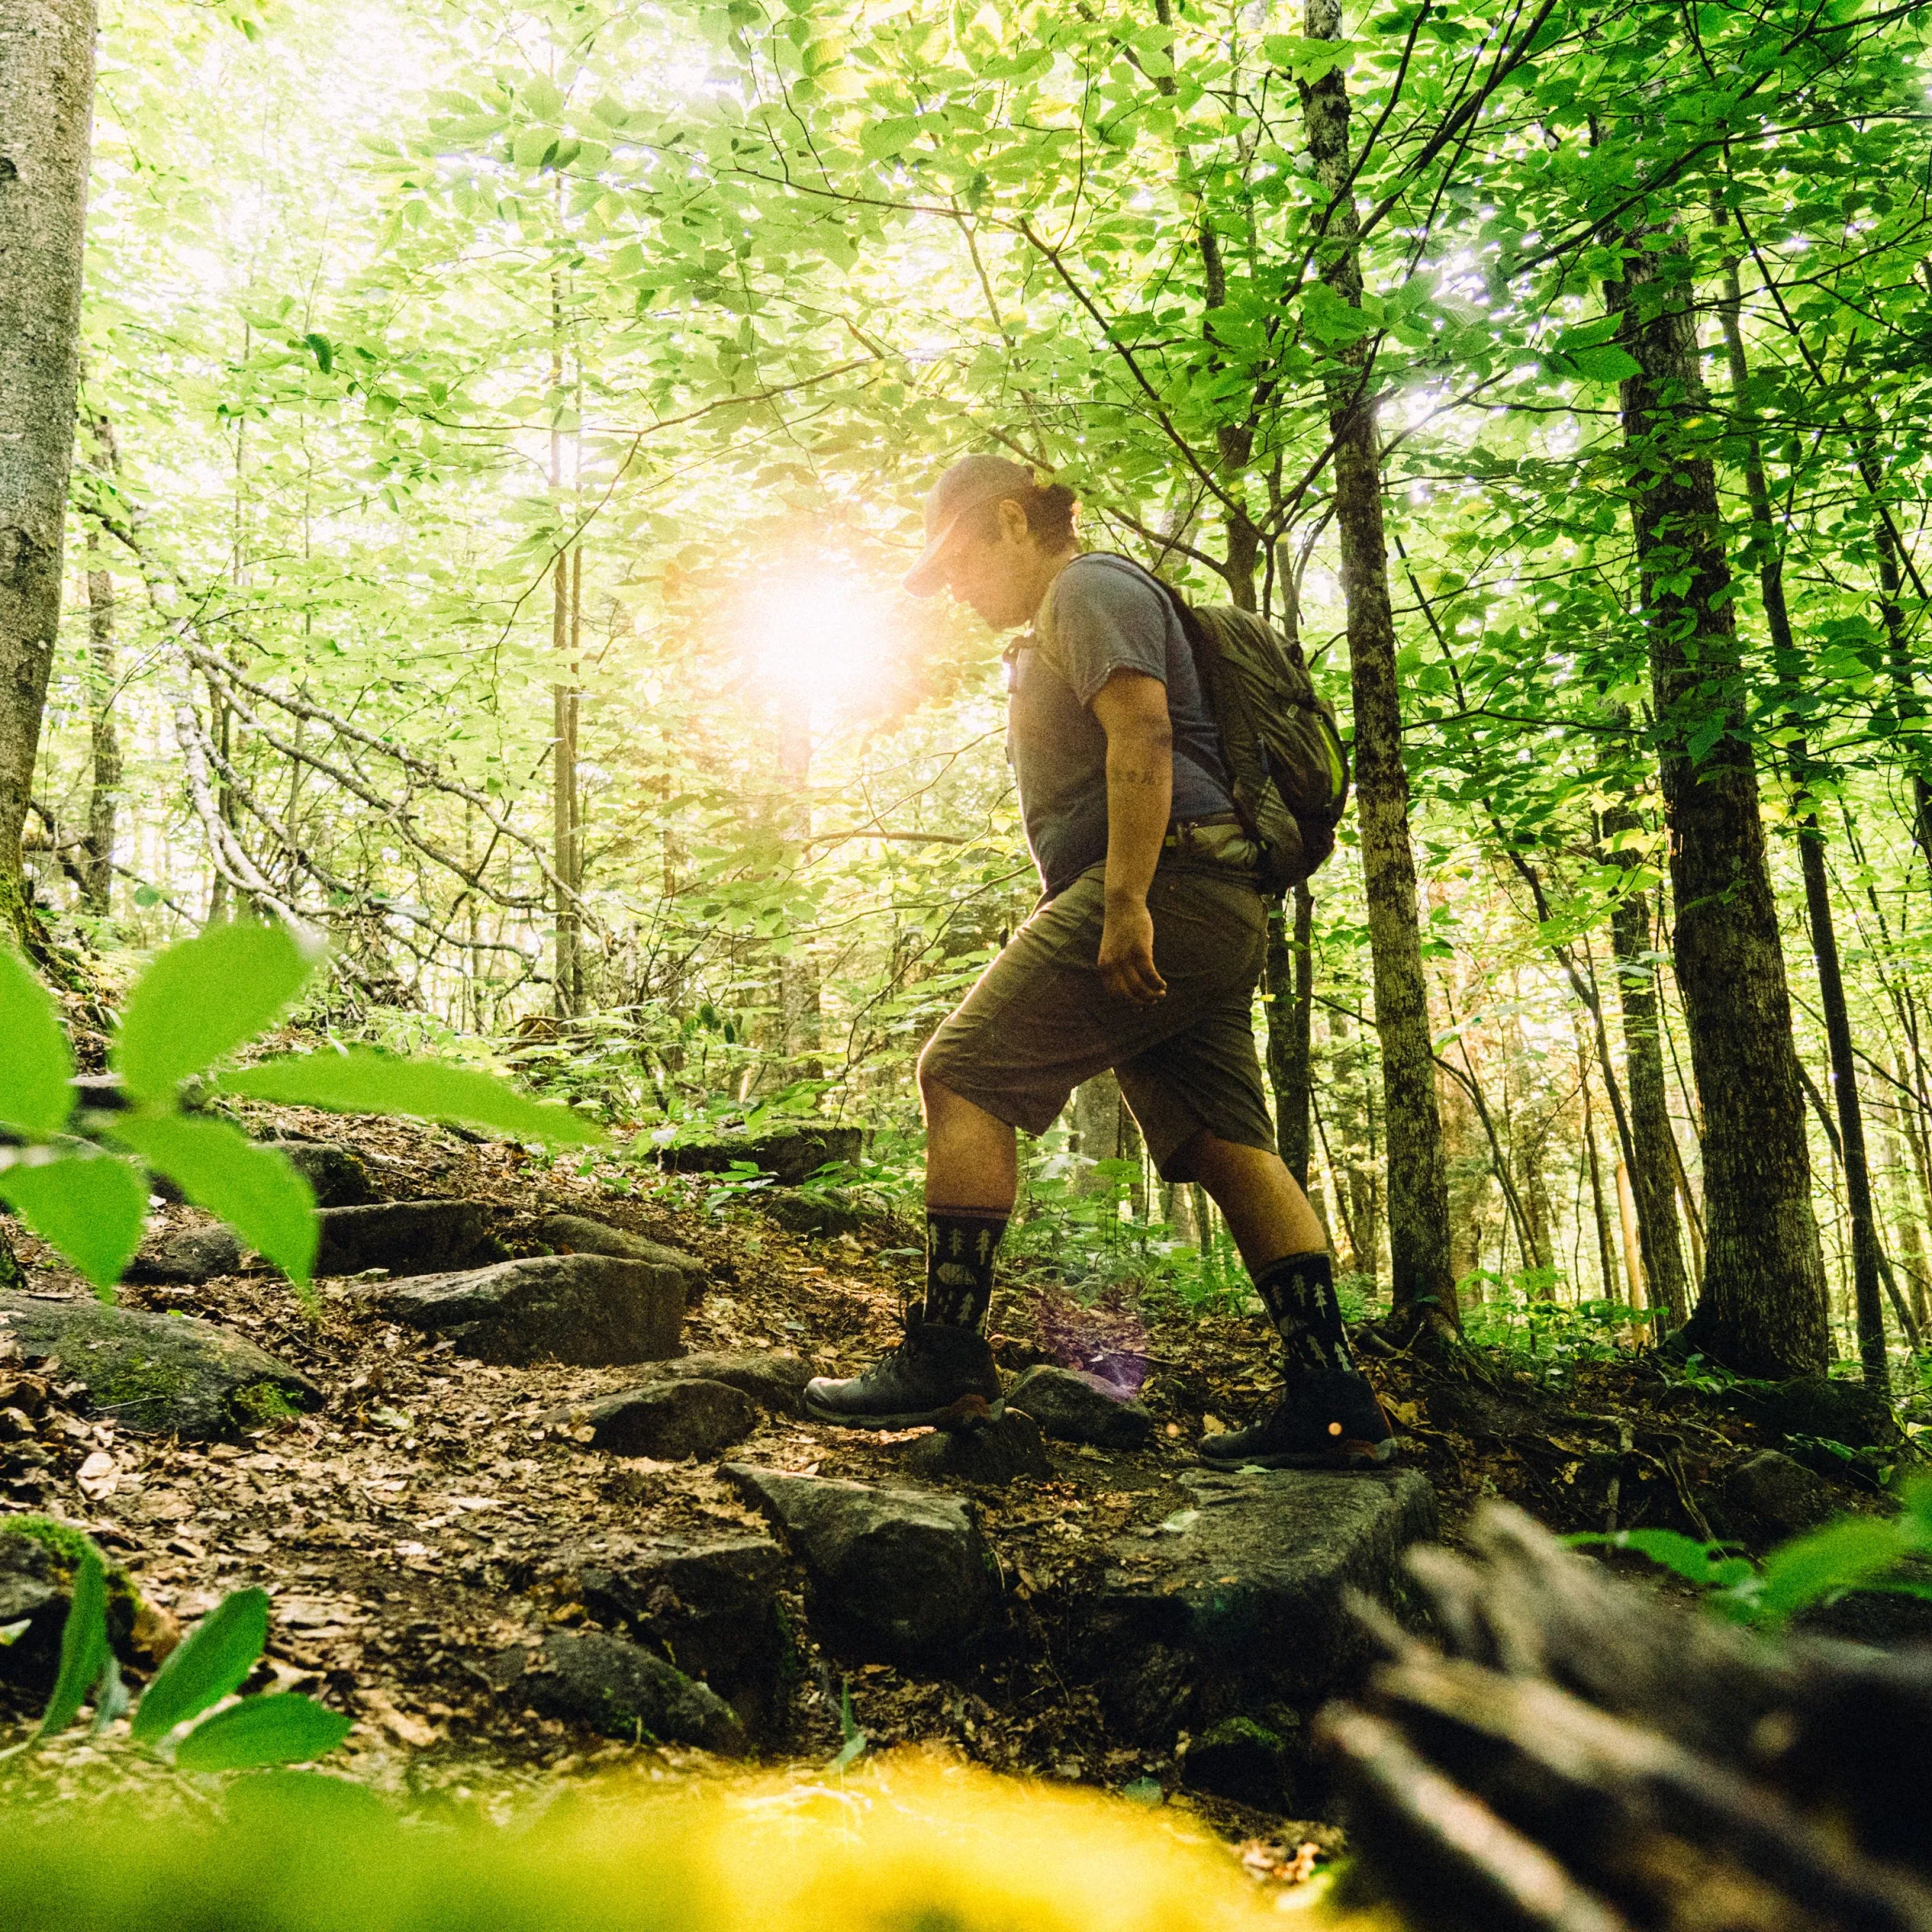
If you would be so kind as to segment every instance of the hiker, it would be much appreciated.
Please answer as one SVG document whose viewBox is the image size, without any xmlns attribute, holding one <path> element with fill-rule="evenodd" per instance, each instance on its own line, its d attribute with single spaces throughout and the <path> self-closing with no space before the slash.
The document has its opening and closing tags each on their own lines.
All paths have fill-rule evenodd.
<svg viewBox="0 0 1932 1932">
<path fill-rule="evenodd" d="M 1223 738 L 1175 594 L 1126 559 L 1082 552 L 1075 535 L 1073 493 L 1000 456 L 973 454 L 949 466 L 927 497 L 924 548 L 904 584 L 921 597 L 945 588 L 997 630 L 1031 626 L 1008 651 L 1009 751 L 1042 900 L 924 1049 L 918 1071 L 927 1130 L 926 1298 L 894 1352 L 856 1378 L 811 1381 L 807 1411 L 819 1421 L 883 1430 L 939 1422 L 1000 1398 L 999 1378 L 984 1332 L 999 1244 L 1017 1196 L 1016 1129 L 1044 1133 L 1079 1084 L 1112 1067 L 1164 1181 L 1199 1183 L 1220 1208 L 1283 1345 L 1287 1387 L 1273 1412 L 1251 1426 L 1206 1437 L 1201 1459 L 1222 1467 L 1371 1467 L 1393 1457 L 1394 1437 L 1346 1341 L 1323 1229 L 1277 1151 L 1251 1029 L 1267 931 L 1258 846 L 1238 811 Z M 1334 743 L 1336 807 L 1346 782 L 1338 737 Z"/>
</svg>

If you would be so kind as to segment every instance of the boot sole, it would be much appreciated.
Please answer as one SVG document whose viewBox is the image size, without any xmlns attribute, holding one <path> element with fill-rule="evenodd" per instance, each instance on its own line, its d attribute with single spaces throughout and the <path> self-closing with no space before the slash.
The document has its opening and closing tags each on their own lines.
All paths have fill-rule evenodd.
<svg viewBox="0 0 1932 1932">
<path fill-rule="evenodd" d="M 990 1402 L 977 1395 L 964 1396 L 935 1409 L 886 1415 L 853 1414 L 819 1405 L 807 1394 L 804 1406 L 806 1418 L 825 1424 L 883 1431 L 928 1426 L 956 1433 L 973 1434 L 998 1420 L 1004 1411 L 1004 1399 Z"/>
<path fill-rule="evenodd" d="M 1354 1440 L 1340 1444 L 1334 1451 L 1307 1452 L 1280 1451 L 1232 1457 L 1218 1457 L 1203 1446 L 1196 1451 L 1199 1460 L 1208 1466 L 1232 1472 L 1251 1467 L 1268 1469 L 1312 1469 L 1341 1472 L 1373 1470 L 1388 1468 L 1396 1460 L 1397 1444 L 1392 1438 L 1380 1444 Z"/>
</svg>

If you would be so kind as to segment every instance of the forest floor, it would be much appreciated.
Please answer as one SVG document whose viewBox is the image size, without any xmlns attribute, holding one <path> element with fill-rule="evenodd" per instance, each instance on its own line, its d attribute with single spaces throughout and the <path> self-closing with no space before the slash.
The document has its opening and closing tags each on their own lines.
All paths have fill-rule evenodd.
<svg viewBox="0 0 1932 1932">
<path fill-rule="evenodd" d="M 281 1277 L 263 1267 L 191 1288 L 123 1287 L 126 1306 L 204 1315 L 240 1331 L 311 1377 L 327 1397 L 321 1409 L 223 1443 L 143 1436 L 91 1414 L 56 1375 L 23 1407 L 5 1393 L 25 1372 L 0 1361 L 0 1418 L 14 1414 L 14 1440 L 0 1442 L 0 1499 L 78 1522 L 130 1571 L 149 1600 L 187 1624 L 233 1589 L 259 1584 L 274 1600 L 270 1648 L 259 1686 L 305 1690 L 355 1715 L 345 1758 L 354 1774 L 433 1808 L 503 1805 L 624 1759 L 674 1781 L 710 1774 L 704 1752 L 616 1743 L 533 1715 L 496 1686 L 490 1660 L 547 1627 L 587 1621 L 572 1582 L 586 1558 L 617 1558 L 643 1535 L 765 1525 L 716 1466 L 595 1454 L 541 1418 L 560 1406 L 635 1384 L 636 1369 L 488 1367 L 369 1314 L 360 1281 L 324 1281 L 312 1314 Z M 1110 1538 L 1159 1525 L 1189 1500 L 1178 1484 L 1203 1429 L 1247 1420 L 1269 1400 L 1274 1353 L 1258 1320 L 1024 1289 L 1004 1290 L 995 1303 L 996 1354 L 1009 1373 L 1041 1360 L 1133 1374 L 1156 1422 L 1150 1444 L 1132 1453 L 1055 1444 L 1054 1476 L 970 1492 L 1006 1579 L 1011 1635 L 995 1653 L 943 1676 L 837 1659 L 809 1637 L 788 1753 L 812 1775 L 840 1748 L 841 1692 L 873 1748 L 910 1744 L 1003 1769 L 1118 1790 L 1154 1782 L 1227 1837 L 1266 1843 L 1282 1821 L 1186 1786 L 1175 1761 L 1113 1735 L 1097 1692 L 1062 1670 L 1061 1623 Z M 568 1163 L 417 1123 L 247 1109 L 249 1126 L 351 1145 L 393 1199 L 461 1197 L 484 1203 L 512 1252 L 534 1252 L 533 1224 L 552 1212 L 580 1212 L 690 1250 L 710 1274 L 684 1321 L 687 1350 L 789 1350 L 824 1372 L 851 1373 L 894 1344 L 918 1265 L 912 1230 L 883 1224 L 861 1237 L 795 1239 L 744 1205 L 707 1214 L 705 1177 L 662 1176 L 617 1155 Z M 1728 1472 L 1777 1439 L 1640 1356 L 1532 1365 L 1491 1357 L 1477 1380 L 1388 1352 L 1364 1356 L 1403 1434 L 1404 1455 L 1435 1483 L 1448 1539 L 1483 1497 L 1506 1496 L 1559 1531 L 1641 1524 L 1709 1534 Z M 910 1436 L 865 1437 L 770 1414 L 729 1456 L 782 1471 L 892 1481 Z M 86 1292 L 48 1249 L 23 1235 L 19 1252 L 38 1292 Z M 85 1784 L 95 1754 L 83 1736 L 39 1761 L 52 1789 Z M 1841 1507 L 1875 1506 L 1868 1484 L 1835 1483 Z M 0 1703 L 0 1739 L 27 1714 Z M 160 1208 L 162 1225 L 194 1220 L 193 1210 Z"/>
</svg>

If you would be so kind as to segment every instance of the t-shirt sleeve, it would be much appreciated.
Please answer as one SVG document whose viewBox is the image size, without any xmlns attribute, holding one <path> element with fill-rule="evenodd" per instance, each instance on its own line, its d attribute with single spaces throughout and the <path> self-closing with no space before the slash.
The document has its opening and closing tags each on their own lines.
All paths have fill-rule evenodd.
<svg viewBox="0 0 1932 1932">
<path fill-rule="evenodd" d="M 1055 590 L 1053 615 L 1054 642 L 1063 674 L 1082 705 L 1088 705 L 1117 671 L 1132 670 L 1166 683 L 1166 611 L 1158 592 L 1131 572 L 1102 563 L 1075 563 L 1067 566 Z"/>
</svg>

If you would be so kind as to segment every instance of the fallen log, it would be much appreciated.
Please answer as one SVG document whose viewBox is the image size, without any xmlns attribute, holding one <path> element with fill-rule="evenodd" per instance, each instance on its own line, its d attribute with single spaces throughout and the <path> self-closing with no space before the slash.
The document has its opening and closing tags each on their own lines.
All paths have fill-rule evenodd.
<svg viewBox="0 0 1932 1932">
<path fill-rule="evenodd" d="M 1817 1639 L 1769 1639 L 1659 1598 L 1569 1550 L 1518 1510 L 1492 1505 L 1472 1523 L 1469 1557 L 1435 1546 L 1413 1553 L 1410 1566 L 1433 1618 L 1434 1642 L 1400 1629 L 1379 1608 L 1363 1607 L 1384 1655 L 1356 1700 L 1331 1705 L 1319 1720 L 1318 1741 L 1338 1772 L 1364 1880 L 1417 1932 L 1932 1932 L 1932 1650 L 1884 1653 Z"/>
</svg>

